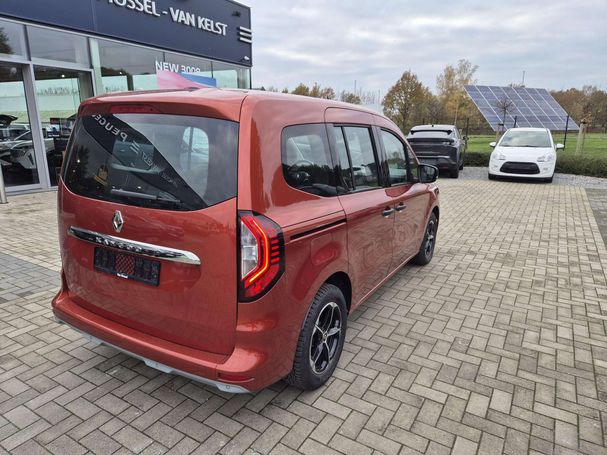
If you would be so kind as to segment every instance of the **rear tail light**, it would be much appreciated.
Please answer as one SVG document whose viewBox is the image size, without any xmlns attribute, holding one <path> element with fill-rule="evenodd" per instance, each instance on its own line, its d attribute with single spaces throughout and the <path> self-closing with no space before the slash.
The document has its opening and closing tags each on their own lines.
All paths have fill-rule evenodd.
<svg viewBox="0 0 607 455">
<path fill-rule="evenodd" d="M 279 226 L 267 217 L 260 215 L 256 215 L 251 212 L 239 212 L 240 259 L 239 264 L 239 300 L 246 302 L 257 299 L 270 290 L 283 273 L 284 269 L 284 240 L 282 232 Z"/>
</svg>

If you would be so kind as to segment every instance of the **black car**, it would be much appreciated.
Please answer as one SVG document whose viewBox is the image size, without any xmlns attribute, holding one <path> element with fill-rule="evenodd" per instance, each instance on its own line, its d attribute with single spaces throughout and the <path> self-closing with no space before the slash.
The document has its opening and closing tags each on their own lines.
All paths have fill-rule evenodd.
<svg viewBox="0 0 607 455">
<path fill-rule="evenodd" d="M 425 164 L 429 164 L 435 166 L 442 171 L 449 171 L 451 178 L 458 178 L 459 172 L 464 167 L 464 155 L 467 144 L 467 137 L 462 137 L 458 129 L 455 125 L 419 125 L 413 127 L 408 134 L 407 139 L 414 151 L 419 161 Z"/>
</svg>

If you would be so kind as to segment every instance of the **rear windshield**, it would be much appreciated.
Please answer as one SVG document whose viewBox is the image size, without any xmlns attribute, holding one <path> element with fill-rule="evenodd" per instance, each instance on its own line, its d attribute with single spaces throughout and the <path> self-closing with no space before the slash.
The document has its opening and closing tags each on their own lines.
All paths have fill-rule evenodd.
<svg viewBox="0 0 607 455">
<path fill-rule="evenodd" d="M 75 193 L 86 197 L 143 207 L 182 211 L 197 210 L 225 201 L 236 196 L 237 174 L 238 123 L 208 118 L 159 114 L 129 114 L 88 115 L 79 119 L 75 126 L 64 178 L 67 187 Z"/>
<path fill-rule="evenodd" d="M 451 136 L 452 131 L 442 130 L 413 130 L 409 133 L 408 138 L 447 138 Z"/>
</svg>

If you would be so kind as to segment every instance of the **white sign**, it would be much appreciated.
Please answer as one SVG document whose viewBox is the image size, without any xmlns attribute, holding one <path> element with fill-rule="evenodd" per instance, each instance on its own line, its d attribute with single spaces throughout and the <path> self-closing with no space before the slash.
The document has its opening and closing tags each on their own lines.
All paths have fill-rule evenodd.
<svg viewBox="0 0 607 455">
<path fill-rule="evenodd" d="M 155 62 L 156 71 L 169 71 L 175 73 L 201 73 L 202 69 L 198 67 L 184 65 L 175 63 L 159 61 L 157 59 Z"/>
<path fill-rule="evenodd" d="M 169 16 L 172 21 L 179 24 L 223 36 L 226 36 L 227 30 L 227 24 L 180 9 L 171 7 L 167 10 L 158 10 L 157 5 L 155 0 L 107 0 L 108 3 L 117 7 L 125 8 L 140 13 L 156 17 Z"/>
</svg>

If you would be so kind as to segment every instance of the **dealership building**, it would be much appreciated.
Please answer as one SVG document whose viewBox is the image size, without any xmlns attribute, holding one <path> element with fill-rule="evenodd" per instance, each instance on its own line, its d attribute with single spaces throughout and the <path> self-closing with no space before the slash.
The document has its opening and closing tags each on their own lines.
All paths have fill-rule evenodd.
<svg viewBox="0 0 607 455">
<path fill-rule="evenodd" d="M 171 88 L 171 81 L 181 81 L 181 88 L 191 80 L 194 86 L 207 85 L 245 89 L 251 87 L 252 39 L 250 8 L 234 1 L 226 0 L 57 0 L 48 3 L 36 0 L 1 0 L 0 5 L 0 164 L 7 193 L 50 189 L 57 184 L 57 173 L 79 104 L 86 98 L 112 92 Z"/>
</svg>

